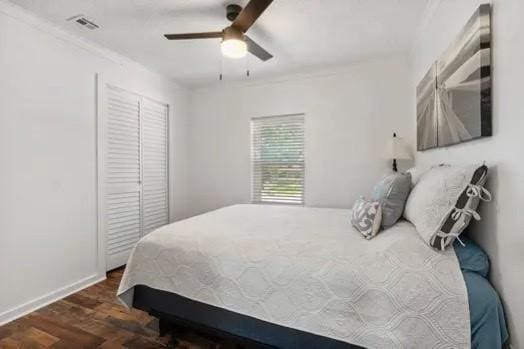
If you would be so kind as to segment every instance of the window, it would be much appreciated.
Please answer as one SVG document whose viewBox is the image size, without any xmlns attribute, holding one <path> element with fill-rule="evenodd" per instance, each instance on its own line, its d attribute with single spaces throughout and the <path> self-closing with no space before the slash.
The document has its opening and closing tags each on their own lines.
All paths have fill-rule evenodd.
<svg viewBox="0 0 524 349">
<path fill-rule="evenodd" d="M 257 203 L 274 203 L 304 205 L 304 175 L 305 171 L 304 150 L 304 115 L 286 115 L 282 116 L 252 118 L 251 123 L 252 149 L 252 202 Z"/>
</svg>

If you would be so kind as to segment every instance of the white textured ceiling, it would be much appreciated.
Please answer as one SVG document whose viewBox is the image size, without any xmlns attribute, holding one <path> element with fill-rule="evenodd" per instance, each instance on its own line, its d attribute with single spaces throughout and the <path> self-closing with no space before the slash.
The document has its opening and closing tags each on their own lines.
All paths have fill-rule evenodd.
<svg viewBox="0 0 524 349">
<path fill-rule="evenodd" d="M 162 34 L 221 30 L 229 23 L 225 17 L 225 6 L 230 3 L 245 5 L 248 0 L 10 0 L 65 29 L 87 38 L 99 44 L 170 76 L 179 82 L 194 85 L 216 81 L 223 65 L 225 79 L 237 79 L 243 76 L 248 64 L 254 77 L 297 72 L 409 51 L 420 19 L 428 0 L 275 0 L 249 31 L 248 35 L 273 54 L 276 58 L 264 63 L 252 56 L 239 60 L 223 59 L 220 52 L 219 39 L 184 41 L 175 42 L 166 40 Z M 83 14 L 102 27 L 94 32 L 65 20 L 77 14 Z"/>
</svg>

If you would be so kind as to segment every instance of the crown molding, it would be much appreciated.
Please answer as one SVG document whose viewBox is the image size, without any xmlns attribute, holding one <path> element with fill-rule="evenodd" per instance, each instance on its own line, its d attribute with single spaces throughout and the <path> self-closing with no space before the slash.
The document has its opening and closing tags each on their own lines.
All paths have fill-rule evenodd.
<svg viewBox="0 0 524 349">
<path fill-rule="evenodd" d="M 349 74 L 353 73 L 355 68 L 385 62 L 394 64 L 401 61 L 405 62 L 406 58 L 409 58 L 409 51 L 404 52 L 397 52 L 370 58 L 355 60 L 322 67 L 315 66 L 285 73 L 279 73 L 277 72 L 254 79 L 248 78 L 235 79 L 198 84 L 189 85 L 188 88 L 192 92 L 220 87 L 237 88 L 248 88 L 260 86 L 275 85 L 290 82 L 296 82 L 304 80 L 308 80 L 318 78 L 325 78 L 333 76 L 338 77 L 345 74 Z"/>
<path fill-rule="evenodd" d="M 21 7 L 6 0 L 0 0 L 0 13 L 6 16 L 16 20 L 37 30 L 52 36 L 56 39 L 101 58 L 118 65 L 132 67 L 163 77 L 178 86 L 184 86 L 173 78 L 167 75 L 157 71 L 118 53 L 81 36 L 71 33 L 55 24 L 37 15 L 32 12 Z"/>
</svg>

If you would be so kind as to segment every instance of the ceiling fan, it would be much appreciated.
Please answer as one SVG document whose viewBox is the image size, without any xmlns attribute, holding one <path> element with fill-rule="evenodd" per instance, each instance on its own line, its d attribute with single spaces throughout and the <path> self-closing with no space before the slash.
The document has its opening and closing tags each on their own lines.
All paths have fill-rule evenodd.
<svg viewBox="0 0 524 349">
<path fill-rule="evenodd" d="M 206 39 L 221 38 L 221 50 L 224 56 L 232 58 L 242 58 L 249 52 L 263 61 L 267 61 L 273 57 L 271 54 L 255 42 L 245 34 L 248 30 L 274 0 L 252 0 L 243 8 L 235 4 L 228 5 L 226 9 L 226 17 L 233 23 L 220 31 L 210 32 L 175 34 L 165 34 L 165 37 L 170 40 Z"/>
</svg>

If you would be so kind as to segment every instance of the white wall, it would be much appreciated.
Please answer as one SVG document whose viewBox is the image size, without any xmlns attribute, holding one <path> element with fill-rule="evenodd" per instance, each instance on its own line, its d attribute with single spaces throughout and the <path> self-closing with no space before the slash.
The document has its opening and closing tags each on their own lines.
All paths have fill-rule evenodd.
<svg viewBox="0 0 524 349">
<path fill-rule="evenodd" d="M 98 279 L 96 241 L 96 131 L 95 74 L 102 73 L 108 81 L 171 104 L 171 220 L 231 204 L 250 202 L 250 145 L 249 122 L 251 117 L 292 113 L 306 113 L 306 204 L 312 206 L 349 207 L 357 196 L 368 194 L 373 184 L 390 164 L 380 157 L 386 140 L 393 131 L 415 140 L 415 86 L 430 65 L 448 45 L 481 0 L 435 0 L 426 22 L 419 31 L 420 39 L 414 50 L 410 67 L 404 57 L 392 57 L 304 75 L 297 75 L 255 82 L 225 83 L 198 89 L 189 93 L 172 82 L 128 60 L 73 37 L 13 6 L 0 2 L 0 282 L 0 323 L 68 292 Z M 461 145 L 418 153 L 416 162 L 422 166 L 439 162 L 461 163 L 486 160 L 495 167 L 489 182 L 496 202 L 484 206 L 482 223 L 476 225 L 476 237 L 492 257 L 492 278 L 505 302 L 515 349 L 524 346 L 524 336 L 518 330 L 524 322 L 524 299 L 519 295 L 524 288 L 523 219 L 519 212 L 524 192 L 524 163 L 522 159 L 524 119 L 521 115 L 524 77 L 524 22 L 521 18 L 524 8 L 522 0 L 494 0 L 494 137 Z M 186 155 L 192 160 L 186 164 Z"/>
<path fill-rule="evenodd" d="M 172 136 L 171 171 L 171 220 L 185 217 L 186 105 L 188 97 L 186 91 L 172 82 L 124 58 L 71 36 L 36 18 L 15 6 L 0 2 L 0 274 L 0 323 L 64 294 L 95 281 L 104 276 L 97 267 L 96 168 L 96 73 L 104 74 L 107 81 L 171 104 L 171 132 Z"/>
<path fill-rule="evenodd" d="M 503 299 L 510 326 L 513 348 L 524 348 L 524 298 L 522 294 L 524 287 L 524 219 L 521 212 L 524 195 L 524 170 L 523 151 L 524 117 L 522 116 L 524 92 L 522 81 L 524 81 L 524 25 L 524 2 L 520 0 L 493 0 L 493 103 L 493 114 L 494 136 L 489 138 L 447 148 L 419 152 L 417 156 L 417 165 L 425 166 L 430 164 L 443 162 L 454 163 L 467 163 L 487 161 L 488 165 L 494 166 L 489 185 L 495 197 L 494 202 L 483 206 L 482 214 L 483 220 L 474 226 L 474 236 L 490 254 L 492 266 L 491 277 Z M 480 0 L 442 0 L 433 1 L 434 5 L 419 33 L 420 39 L 413 51 L 412 90 L 412 106 L 415 106 L 414 92 L 416 85 L 430 66 L 451 42 L 480 3 L 487 2 Z M 415 139 L 415 108 L 411 111 L 412 129 L 412 139 Z"/>
<path fill-rule="evenodd" d="M 310 206 L 349 207 L 359 195 L 368 195 L 375 181 L 387 170 L 389 163 L 381 157 L 387 140 L 395 130 L 401 135 L 409 130 L 410 109 L 407 102 L 410 98 L 406 59 L 402 57 L 394 57 L 305 75 L 291 76 L 249 83 L 223 83 L 193 91 L 191 95 L 188 153 L 190 159 L 189 168 L 188 213 L 195 214 L 235 203 L 250 202 L 250 121 L 251 117 L 297 113 L 306 113 L 306 204 Z"/>
</svg>

